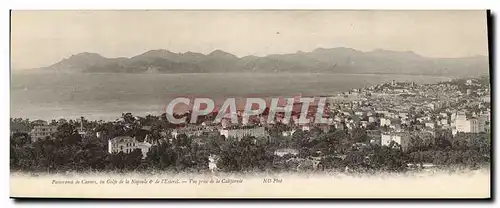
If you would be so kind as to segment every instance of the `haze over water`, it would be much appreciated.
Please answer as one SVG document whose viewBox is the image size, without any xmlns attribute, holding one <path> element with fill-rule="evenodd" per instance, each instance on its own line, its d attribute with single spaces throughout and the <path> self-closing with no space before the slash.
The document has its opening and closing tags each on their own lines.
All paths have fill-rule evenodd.
<svg viewBox="0 0 500 208">
<path fill-rule="evenodd" d="M 382 74 L 310 74 L 282 73 L 278 74 L 264 73 L 232 73 L 221 74 L 217 73 L 191 74 L 102 74 L 80 73 L 44 73 L 12 72 L 11 77 L 11 117 L 18 117 L 49 120 L 62 118 L 73 119 L 83 116 L 92 120 L 113 120 L 121 116 L 122 112 L 130 112 L 137 116 L 160 115 L 170 100 L 180 96 L 213 98 L 219 106 L 228 97 L 244 98 L 249 97 L 288 97 L 297 95 L 308 96 L 324 96 L 346 91 L 355 88 L 388 82 L 392 80 L 416 82 L 420 84 L 435 83 L 451 79 L 446 77 L 406 75 Z"/>
</svg>

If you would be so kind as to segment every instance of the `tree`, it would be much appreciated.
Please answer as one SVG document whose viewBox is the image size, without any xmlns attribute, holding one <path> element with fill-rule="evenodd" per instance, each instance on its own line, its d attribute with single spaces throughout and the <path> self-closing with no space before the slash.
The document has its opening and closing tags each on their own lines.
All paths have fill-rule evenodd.
<svg viewBox="0 0 500 208">
<path fill-rule="evenodd" d="M 24 146 L 30 143 L 31 142 L 31 138 L 29 134 L 21 132 L 15 132 L 11 137 L 10 142 L 11 146 L 20 147 Z"/>
<path fill-rule="evenodd" d="M 139 166 L 141 164 L 143 155 L 142 156 L 142 151 L 139 149 L 134 149 L 133 151 L 125 155 L 125 162 L 127 170 L 136 170 Z"/>
<path fill-rule="evenodd" d="M 351 136 L 354 142 L 368 143 L 369 142 L 369 138 L 368 138 L 366 130 L 365 130 L 362 128 L 354 128 L 352 131 Z"/>
<path fill-rule="evenodd" d="M 55 136 L 55 139 L 62 143 L 66 145 L 75 145 L 80 142 L 82 138 L 81 137 L 78 133 L 76 129 L 72 124 L 66 123 L 59 126 L 58 125 L 57 131 L 54 136 Z"/>
</svg>

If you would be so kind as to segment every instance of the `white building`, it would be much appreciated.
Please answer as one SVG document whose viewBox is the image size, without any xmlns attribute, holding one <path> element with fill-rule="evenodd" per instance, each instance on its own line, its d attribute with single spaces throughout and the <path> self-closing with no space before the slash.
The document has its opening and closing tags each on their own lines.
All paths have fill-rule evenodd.
<svg viewBox="0 0 500 208">
<path fill-rule="evenodd" d="M 399 117 L 403 118 L 407 118 L 408 117 L 408 113 L 406 112 L 400 112 L 399 115 Z"/>
<path fill-rule="evenodd" d="M 474 118 L 468 119 L 465 114 L 466 113 L 459 113 L 456 115 L 455 122 L 455 128 L 453 132 L 454 135 L 459 132 L 470 133 L 478 133 L 484 131 L 484 125 L 481 125 L 482 121 L 481 119 L 479 120 Z"/>
<path fill-rule="evenodd" d="M 274 154 L 280 157 L 283 157 L 285 155 L 289 155 L 287 154 L 293 155 L 294 155 L 294 156 L 299 154 L 299 151 L 295 149 L 286 148 L 284 149 L 279 149 L 274 152 Z"/>
<path fill-rule="evenodd" d="M 378 119 L 376 117 L 372 116 L 368 117 L 368 120 L 370 123 L 377 122 Z"/>
<path fill-rule="evenodd" d="M 309 125 L 303 125 L 301 128 L 302 131 L 310 131 L 311 130 L 311 126 Z"/>
<path fill-rule="evenodd" d="M 210 155 L 208 159 L 209 160 L 209 164 L 208 166 L 210 171 L 213 173 L 219 170 L 219 168 L 217 166 L 217 162 L 219 161 L 220 157 L 216 155 Z"/>
<path fill-rule="evenodd" d="M 467 89 L 466 91 L 466 95 L 471 95 L 472 94 L 472 90 L 471 89 Z"/>
<path fill-rule="evenodd" d="M 152 145 L 146 141 L 142 142 L 138 142 L 136 139 L 129 136 L 120 136 L 109 140 L 108 143 L 108 151 L 110 154 L 122 152 L 125 153 L 130 153 L 136 149 L 140 149 L 142 153 L 143 157 L 141 158 L 146 158 L 147 154 L 149 151 Z"/>
<path fill-rule="evenodd" d="M 430 103 L 425 106 L 432 110 L 435 110 L 436 108 L 436 104 L 434 103 Z"/>
<path fill-rule="evenodd" d="M 198 126 L 193 126 L 175 129 L 171 132 L 172 137 L 177 138 L 180 134 L 184 134 L 189 137 L 196 136 L 200 136 L 206 133 L 213 132 L 216 130 L 214 127 L 203 125 L 196 125 Z"/>
<path fill-rule="evenodd" d="M 366 128 L 368 125 L 368 121 L 362 121 L 360 122 L 362 127 Z"/>
<path fill-rule="evenodd" d="M 409 134 L 408 134 L 404 132 L 391 132 L 389 133 L 382 133 L 381 138 L 381 145 L 383 146 L 387 146 L 393 141 L 401 146 L 403 150 L 406 150 L 408 148 L 410 139 Z"/>
<path fill-rule="evenodd" d="M 390 126 L 391 124 L 391 120 L 386 118 L 380 118 L 380 126 Z"/>
<path fill-rule="evenodd" d="M 389 114 L 389 112 L 385 110 L 376 110 L 375 112 L 378 114 L 385 116 Z"/>
<path fill-rule="evenodd" d="M 293 129 L 291 130 L 283 131 L 282 134 L 282 136 L 292 136 L 295 132 L 297 130 Z"/>
<path fill-rule="evenodd" d="M 441 119 L 441 122 L 440 120 L 441 125 L 447 125 L 448 124 L 448 120 L 446 119 Z"/>
<path fill-rule="evenodd" d="M 359 116 L 363 116 L 364 114 L 364 112 L 362 111 L 357 111 L 356 110 L 355 115 Z"/>
<path fill-rule="evenodd" d="M 457 113 L 455 112 L 451 114 L 450 118 L 453 123 L 455 123 L 452 121 L 456 121 L 456 119 Z"/>
<path fill-rule="evenodd" d="M 39 126 L 33 126 L 35 127 L 31 130 L 30 134 L 32 142 L 36 142 L 37 140 L 46 138 L 48 136 L 50 137 L 52 134 L 57 132 L 57 126 L 47 125 L 41 125 Z"/>
<path fill-rule="evenodd" d="M 222 129 L 218 132 L 222 135 L 226 137 L 224 138 L 235 138 L 240 139 L 246 136 L 250 136 L 259 137 L 267 136 L 267 132 L 266 132 L 265 128 L 260 126 L 261 127 L 252 127 L 232 128 Z"/>
</svg>

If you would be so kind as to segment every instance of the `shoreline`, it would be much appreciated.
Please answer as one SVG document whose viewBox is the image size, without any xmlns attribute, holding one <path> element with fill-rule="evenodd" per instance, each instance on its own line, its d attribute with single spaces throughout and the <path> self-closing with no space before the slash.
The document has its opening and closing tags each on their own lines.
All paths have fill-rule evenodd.
<svg viewBox="0 0 500 208">
<path fill-rule="evenodd" d="M 11 106 L 10 110 L 11 118 L 18 118 L 34 120 L 40 119 L 41 120 L 49 121 L 53 119 L 70 119 L 74 120 L 79 119 L 83 116 L 87 119 L 94 121 L 102 120 L 106 122 L 112 122 L 120 118 L 121 113 L 131 113 L 135 116 L 144 117 L 148 115 L 159 116 L 164 113 L 165 103 L 157 103 L 148 105 L 159 107 L 155 110 L 151 109 L 152 108 L 136 111 L 129 111 L 125 110 L 112 112 L 104 110 L 102 112 L 94 114 L 90 113 L 73 113 L 73 115 L 68 116 L 68 115 L 52 117 L 44 116 L 20 116 L 12 117 L 13 110 Z M 283 73 L 279 75 L 319 75 L 323 74 L 330 75 L 355 75 L 377 76 L 381 74 L 367 74 L 345 73 Z M 361 85 L 355 88 L 351 88 L 347 91 L 343 90 L 339 90 L 325 94 L 318 95 L 315 97 L 333 97 L 340 93 L 347 92 L 359 88 L 363 88 L 386 83 L 388 82 L 381 82 L 376 84 Z M 220 74 L 227 75 L 223 73 L 174 73 L 165 75 L 199 75 L 206 74 L 215 75 Z M 451 80 L 455 78 L 448 76 L 424 75 L 417 75 L 416 76 L 430 77 Z M 271 95 L 264 96 L 266 99 L 274 97 L 293 97 L 297 94 L 291 94 L 288 96 L 273 96 L 272 93 L 262 93 Z M 96 74 L 105 74 L 109 75 L 116 74 L 124 74 L 122 73 L 80 73 L 89 75 Z M 386 75 L 405 76 L 409 76 L 412 74 L 388 74 Z M 443 81 L 438 81 L 430 83 L 422 84 L 420 85 L 437 84 Z M 257 75 L 262 75 L 267 76 L 274 73 L 257 73 Z M 232 75 L 245 74 L 252 74 L 250 73 L 228 73 Z M 397 80 L 401 82 L 408 82 L 410 81 Z M 314 97 L 305 95 L 304 97 Z M 71 108 L 77 106 L 68 106 Z M 224 98 L 228 96 L 220 96 Z M 176 97 L 174 94 L 172 98 Z M 220 106 L 223 103 L 219 103 Z"/>
<path fill-rule="evenodd" d="M 377 76 L 381 75 L 408 76 L 431 77 L 438 78 L 444 78 L 448 79 L 457 78 L 461 78 L 453 75 L 431 74 L 402 73 L 386 73 L 382 72 L 378 73 L 374 72 L 366 73 L 361 72 L 359 73 L 354 73 L 332 72 L 327 73 L 323 72 L 286 72 L 288 71 L 280 72 L 236 72 L 232 71 L 228 72 L 200 72 L 194 73 L 190 72 L 168 73 L 157 73 L 139 72 L 135 73 L 129 72 L 91 72 L 69 71 L 39 71 L 36 69 L 32 69 L 30 70 L 11 70 L 12 75 L 13 74 L 67 74 L 102 75 L 112 75 L 116 74 L 135 75 L 204 75 L 208 74 L 213 75 L 229 75 L 247 74 L 260 75 L 268 75 L 272 74 L 279 75 L 320 75 L 324 74 L 329 75 L 358 75 Z M 485 75 L 470 75 L 477 77 Z"/>
</svg>

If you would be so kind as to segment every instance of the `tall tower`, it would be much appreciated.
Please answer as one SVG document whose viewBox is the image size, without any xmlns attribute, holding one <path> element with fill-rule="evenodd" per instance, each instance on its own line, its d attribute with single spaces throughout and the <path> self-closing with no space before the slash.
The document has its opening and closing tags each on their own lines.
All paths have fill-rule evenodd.
<svg viewBox="0 0 500 208">
<path fill-rule="evenodd" d="M 81 120 L 80 127 L 80 131 L 83 132 L 83 126 L 84 118 L 82 115 Z"/>
</svg>

